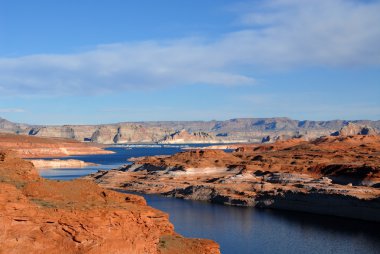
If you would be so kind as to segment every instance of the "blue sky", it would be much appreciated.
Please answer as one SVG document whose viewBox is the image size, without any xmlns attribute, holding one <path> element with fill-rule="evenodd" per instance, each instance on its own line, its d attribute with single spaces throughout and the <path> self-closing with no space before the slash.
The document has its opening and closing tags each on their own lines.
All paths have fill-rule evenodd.
<svg viewBox="0 0 380 254">
<path fill-rule="evenodd" d="M 361 119 L 380 120 L 380 0 L 258 0 L 254 1 L 200 0 L 187 1 L 169 0 L 156 1 L 152 0 L 127 1 L 117 0 L 99 1 L 81 0 L 54 1 L 42 0 L 28 1 L 14 0 L 10 1 L 0 0 L 0 116 L 13 121 L 40 124 L 93 124 L 126 121 L 172 120 L 221 120 L 240 117 L 268 117 L 285 116 L 300 120 Z"/>
</svg>

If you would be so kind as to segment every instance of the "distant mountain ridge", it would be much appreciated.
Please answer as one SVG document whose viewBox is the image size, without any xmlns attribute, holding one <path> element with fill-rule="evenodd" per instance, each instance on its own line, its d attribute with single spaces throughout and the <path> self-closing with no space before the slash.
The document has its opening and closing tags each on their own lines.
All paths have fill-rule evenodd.
<svg viewBox="0 0 380 254">
<path fill-rule="evenodd" d="M 0 132 L 11 133 L 34 136 L 66 138 L 81 141 L 95 142 L 105 144 L 144 143 L 167 143 L 173 140 L 172 136 L 184 130 L 190 134 L 196 133 L 194 135 L 185 135 L 185 137 L 175 141 L 176 143 L 192 141 L 190 143 L 213 143 L 260 142 L 268 137 L 302 137 L 306 139 L 314 138 L 330 134 L 338 131 L 345 126 L 352 124 L 367 126 L 379 132 L 380 130 L 380 121 L 360 120 L 349 121 L 345 120 L 317 121 L 304 120 L 300 121 L 284 117 L 277 117 L 273 118 L 239 118 L 222 121 L 163 121 L 141 122 L 124 122 L 111 124 L 93 125 L 58 125 L 54 126 L 40 125 L 33 125 L 14 123 L 0 117 Z M 186 140 L 186 137 L 191 137 L 191 140 Z"/>
</svg>

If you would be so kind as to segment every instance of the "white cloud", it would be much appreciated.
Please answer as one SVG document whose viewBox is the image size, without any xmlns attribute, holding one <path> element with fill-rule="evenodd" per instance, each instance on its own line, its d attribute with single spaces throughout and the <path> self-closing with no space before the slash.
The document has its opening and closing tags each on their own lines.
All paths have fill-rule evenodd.
<svg viewBox="0 0 380 254">
<path fill-rule="evenodd" d="M 100 46 L 93 50 L 81 54 L 63 55 L 36 55 L 10 59 L 0 59 L 0 93 L 20 92 L 29 93 L 95 93 L 111 91 L 119 91 L 131 89 L 138 89 L 190 84 L 233 85 L 251 84 L 255 81 L 251 77 L 227 70 L 231 64 L 220 56 L 211 44 L 189 40 L 162 42 L 144 42 L 136 44 L 119 44 Z"/>
<path fill-rule="evenodd" d="M 249 28 L 256 27 L 260 30 L 248 30 L 247 35 L 251 41 L 251 52 L 255 52 L 260 64 L 283 68 L 296 67 L 302 65 L 337 67 L 346 66 L 368 66 L 380 64 L 380 20 L 380 1 L 342 0 L 273 0 L 271 1 L 263 1 L 258 5 L 253 5 L 253 8 L 245 8 L 245 12 L 241 17 L 240 21 Z"/>
<path fill-rule="evenodd" d="M 148 41 L 133 43 L 124 43 L 108 45 L 101 45 L 87 52 L 63 55 L 34 55 L 15 58 L 0 58 L 0 95 L 63 94 L 78 94 L 111 92 L 138 89 L 152 89 L 161 87 L 194 84 L 228 85 L 226 86 L 253 84 L 254 80 L 249 73 L 256 68 L 295 68 L 307 66 L 324 67 L 347 67 L 380 66 L 380 1 L 328 0 L 270 0 L 268 1 L 254 2 L 239 11 L 240 30 L 213 39 L 207 38 L 200 39 L 188 38 L 169 41 Z"/>
</svg>

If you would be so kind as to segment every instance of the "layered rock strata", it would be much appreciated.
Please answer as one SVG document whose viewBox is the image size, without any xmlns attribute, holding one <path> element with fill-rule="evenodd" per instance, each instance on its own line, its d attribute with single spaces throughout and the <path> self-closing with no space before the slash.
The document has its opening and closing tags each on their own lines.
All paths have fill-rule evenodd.
<svg viewBox="0 0 380 254">
<path fill-rule="evenodd" d="M 360 135 L 377 135 L 378 133 L 378 131 L 374 128 L 367 125 L 361 125 L 352 123 L 348 123 L 347 125 L 343 127 L 338 131 L 331 134 L 331 136 L 341 136 Z"/>
<path fill-rule="evenodd" d="M 327 121 L 310 121 L 306 120 L 302 121 L 281 117 L 275 118 L 241 118 L 222 121 L 168 121 L 146 122 L 127 122 L 111 124 L 95 125 L 68 125 L 54 126 L 32 125 L 13 123 L 4 119 L 0 118 L 0 132 L 11 133 L 43 137 L 54 137 L 72 139 L 80 141 L 88 141 L 97 143 L 108 144 L 143 143 L 165 143 L 176 142 L 191 143 L 196 141 L 200 143 L 209 142 L 233 143 L 272 142 L 282 139 L 288 139 L 294 137 L 302 137 L 308 140 L 332 133 L 338 131 L 343 127 L 349 124 L 364 125 L 376 131 L 380 131 L 380 121 L 368 121 L 364 120 L 352 121 L 339 120 Z M 191 135 L 179 135 L 182 129 Z"/>
<path fill-rule="evenodd" d="M 170 254 L 179 253 L 219 253 L 218 245 L 211 240 L 193 239 L 185 238 L 175 233 L 173 226 L 169 221 L 167 214 L 147 206 L 143 198 L 135 195 L 123 194 L 103 189 L 90 181 L 83 180 L 63 181 L 53 181 L 40 178 L 31 163 L 15 157 L 11 152 L 0 152 L 0 253 L 14 254 L 33 253 L 133 253 L 139 254 L 152 253 Z"/>
<path fill-rule="evenodd" d="M 59 157 L 75 155 L 96 154 L 109 154 L 113 152 L 102 149 L 101 147 L 93 144 L 89 144 L 67 139 L 33 137 L 20 135 L 10 134 L 6 134 L 0 133 L 0 149 L 5 149 L 12 150 L 16 152 L 18 156 L 25 158 L 46 157 Z"/>
<path fill-rule="evenodd" d="M 147 193 L 156 193 L 180 198 L 209 201 L 229 205 L 262 207 L 310 212 L 376 221 L 380 221 L 380 136 L 372 136 L 356 135 L 341 137 L 325 137 L 310 141 L 295 139 L 263 145 L 248 145 L 238 148 L 233 153 L 228 153 L 218 150 L 195 150 L 183 152 L 170 156 L 159 156 L 139 158 L 132 164 L 116 170 L 106 171 L 101 171 L 89 177 L 104 187 L 122 189 Z"/>
<path fill-rule="evenodd" d="M 166 136 L 161 140 L 160 139 L 159 143 L 164 144 L 168 144 L 195 143 L 219 143 L 224 141 L 221 139 L 217 139 L 216 137 L 205 132 L 199 132 L 189 133 L 189 132 L 185 130 L 181 130 Z"/>
</svg>

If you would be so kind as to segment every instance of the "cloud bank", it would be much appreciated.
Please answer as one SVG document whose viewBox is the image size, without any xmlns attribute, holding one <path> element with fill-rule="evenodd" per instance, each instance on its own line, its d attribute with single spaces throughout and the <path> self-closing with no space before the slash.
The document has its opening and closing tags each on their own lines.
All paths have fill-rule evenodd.
<svg viewBox="0 0 380 254">
<path fill-rule="evenodd" d="M 235 32 L 228 33 L 216 38 L 183 38 L 167 41 L 148 41 L 105 45 L 101 45 L 82 53 L 59 55 L 33 55 L 14 58 L 0 58 L 0 95 L 17 95 L 50 94 L 54 95 L 71 94 L 98 94 L 107 92 L 124 91 L 140 89 L 156 89 L 161 87 L 196 84 L 232 86 L 253 84 L 255 79 L 251 75 L 256 68 L 273 70 L 278 69 L 294 69 L 302 67 L 321 67 L 334 68 L 357 67 L 380 67 L 380 1 L 328 0 L 269 0 L 243 4 L 243 8 L 236 8 L 239 24 Z"/>
</svg>

